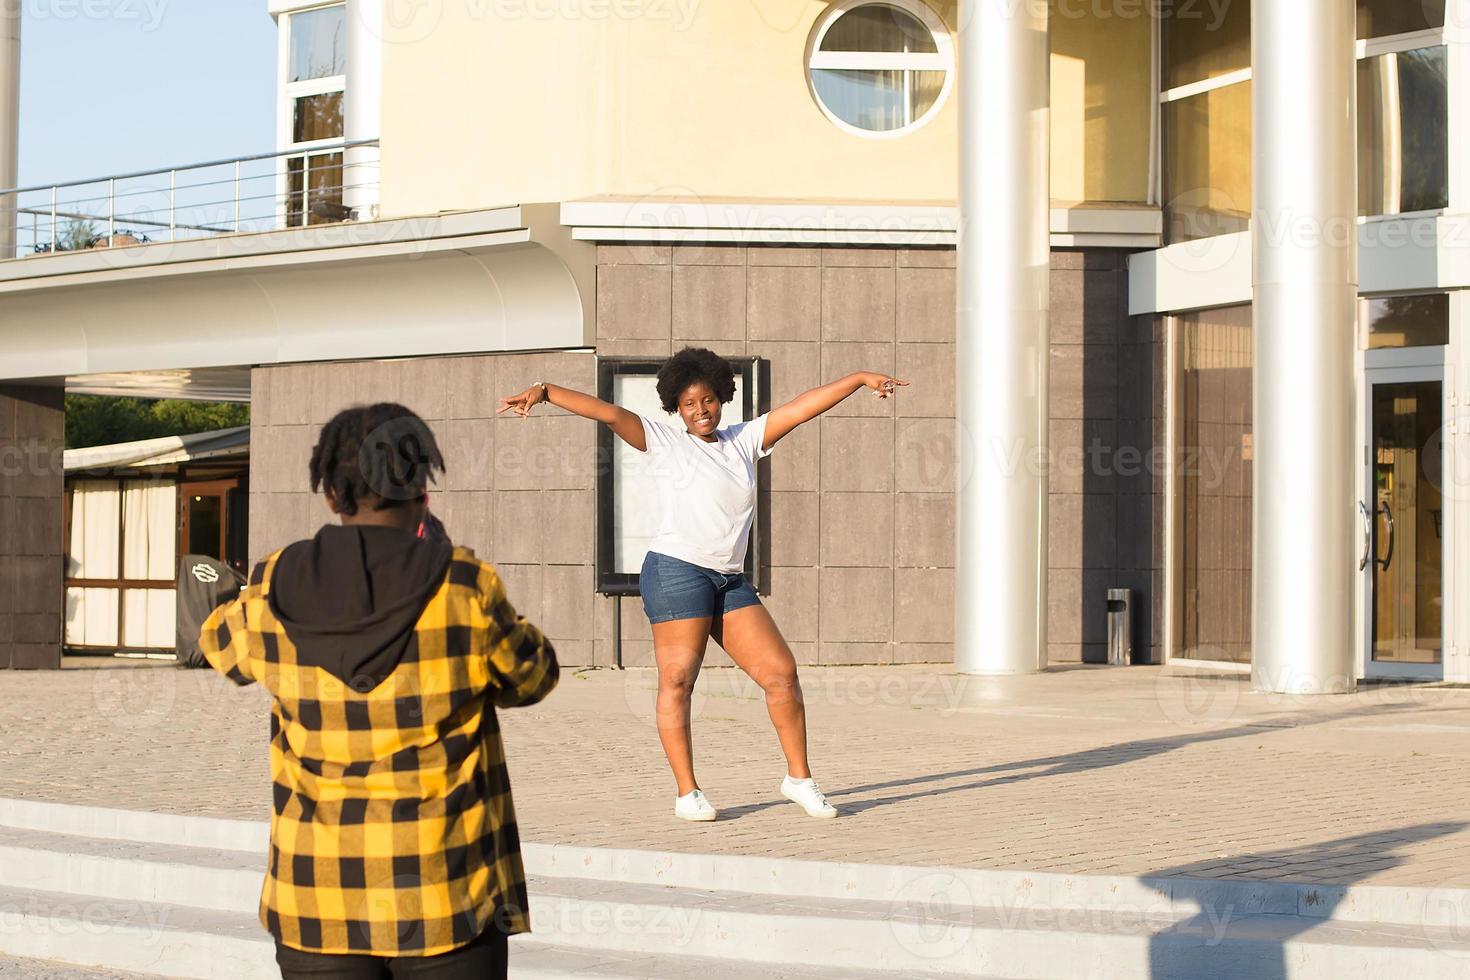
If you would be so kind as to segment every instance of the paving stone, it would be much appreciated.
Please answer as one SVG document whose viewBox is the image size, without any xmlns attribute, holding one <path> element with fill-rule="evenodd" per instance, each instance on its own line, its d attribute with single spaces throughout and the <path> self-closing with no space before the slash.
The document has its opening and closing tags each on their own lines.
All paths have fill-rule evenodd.
<svg viewBox="0 0 1470 980">
<path fill-rule="evenodd" d="M 1366 689 L 1352 696 L 1314 699 L 1254 694 L 1241 676 L 1188 676 L 1162 668 L 1075 668 L 1026 677 L 964 677 L 930 666 L 802 667 L 813 765 L 822 787 L 844 814 L 838 821 L 810 821 L 776 792 L 785 767 L 758 688 L 736 669 L 705 669 L 692 704 L 697 773 L 726 818 L 708 827 L 678 824 L 667 815 L 673 786 L 653 727 L 653 671 L 566 670 L 559 691 L 533 708 L 501 712 L 521 831 L 525 840 L 594 846 L 921 865 L 1389 885 L 1470 886 L 1470 691 L 1431 687 Z M 0 796 L 262 820 L 269 814 L 266 697 L 257 687 L 239 689 L 209 672 L 125 666 L 89 658 L 110 668 L 6 673 L 0 708 Z"/>
</svg>

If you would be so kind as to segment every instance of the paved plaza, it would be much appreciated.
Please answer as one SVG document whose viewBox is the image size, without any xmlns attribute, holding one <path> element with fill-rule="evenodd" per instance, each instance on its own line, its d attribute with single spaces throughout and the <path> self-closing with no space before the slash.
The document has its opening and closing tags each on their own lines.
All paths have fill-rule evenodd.
<svg viewBox="0 0 1470 980">
<path fill-rule="evenodd" d="M 0 956 L 0 976 L 12 980 L 157 980 L 144 975 L 94 967 L 83 967 L 52 961 L 46 961 Z"/>
<path fill-rule="evenodd" d="M 1075 668 L 1010 679 L 963 677 L 932 667 L 804 668 L 814 770 L 843 818 L 813 821 L 775 793 L 784 766 L 757 689 L 736 670 L 706 670 L 695 697 L 695 739 L 700 782 L 723 816 L 714 824 L 690 825 L 670 817 L 673 789 L 652 723 L 654 675 L 650 670 L 565 672 L 559 689 L 542 706 L 501 713 L 523 837 L 536 842 L 883 863 L 1108 874 L 1291 879 L 1310 882 L 1470 886 L 1470 691 L 1436 686 L 1369 686 L 1354 696 L 1311 698 L 1255 694 L 1244 675 L 1193 674 L 1172 668 Z M 238 689 L 212 672 L 89 664 L 60 672 L 6 674 L 0 706 L 0 796 L 251 819 L 268 817 L 267 698 L 259 688 Z"/>
</svg>

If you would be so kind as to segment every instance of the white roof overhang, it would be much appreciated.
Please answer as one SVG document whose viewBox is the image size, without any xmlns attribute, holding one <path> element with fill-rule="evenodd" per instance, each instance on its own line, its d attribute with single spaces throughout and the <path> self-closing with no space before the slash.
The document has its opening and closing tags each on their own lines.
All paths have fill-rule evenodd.
<svg viewBox="0 0 1470 980">
<path fill-rule="evenodd" d="M 479 212 L 43 256 L 0 264 L 0 380 L 67 379 L 70 388 L 81 390 L 88 377 L 313 361 L 584 347 L 591 342 L 592 246 L 571 241 L 551 210 L 546 222 L 518 207 Z M 535 229 L 552 228 L 544 238 Z"/>
<path fill-rule="evenodd" d="M 646 196 L 639 198 L 598 197 L 564 202 L 560 218 L 578 240 L 601 242 L 636 242 L 811 246 L 874 245 L 895 247 L 956 246 L 959 212 L 952 203 L 890 204 L 809 201 L 803 202 L 763 201 L 711 198 Z M 1156 205 L 1053 203 L 1049 216 L 1052 248 L 1156 248 L 1161 244 L 1162 214 Z"/>
</svg>

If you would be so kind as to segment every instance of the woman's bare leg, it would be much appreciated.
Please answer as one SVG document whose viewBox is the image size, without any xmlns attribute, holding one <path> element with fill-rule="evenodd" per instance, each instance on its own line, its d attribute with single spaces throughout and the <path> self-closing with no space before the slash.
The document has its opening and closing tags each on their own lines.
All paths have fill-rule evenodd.
<svg viewBox="0 0 1470 980">
<path fill-rule="evenodd" d="M 715 629 L 715 638 L 738 666 L 763 689 L 768 710 L 787 761 L 788 775 L 798 779 L 809 778 L 805 708 L 794 656 L 769 613 L 763 605 L 753 604 L 725 614 L 722 623 Z"/>
<path fill-rule="evenodd" d="M 653 624 L 654 654 L 658 669 L 658 690 L 656 704 L 656 720 L 659 736 L 676 781 L 678 795 L 685 795 L 699 787 L 694 775 L 690 721 L 690 705 L 692 692 L 707 645 L 711 620 L 706 617 Z"/>
</svg>

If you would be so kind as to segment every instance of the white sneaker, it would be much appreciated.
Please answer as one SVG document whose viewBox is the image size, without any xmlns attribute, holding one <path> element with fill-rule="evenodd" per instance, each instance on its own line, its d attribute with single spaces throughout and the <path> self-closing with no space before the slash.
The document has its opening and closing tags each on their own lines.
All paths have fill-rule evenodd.
<svg viewBox="0 0 1470 980">
<path fill-rule="evenodd" d="M 782 795 L 801 806 L 809 816 L 817 818 L 835 818 L 839 812 L 830 804 L 811 778 L 797 780 L 788 775 L 783 780 L 780 789 Z"/>
<path fill-rule="evenodd" d="M 713 821 L 717 819 L 717 811 L 698 788 L 676 799 L 674 814 L 678 818 L 690 821 L 702 822 Z"/>
</svg>

